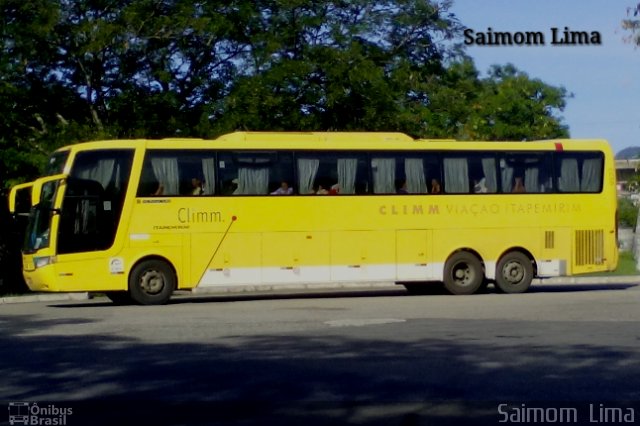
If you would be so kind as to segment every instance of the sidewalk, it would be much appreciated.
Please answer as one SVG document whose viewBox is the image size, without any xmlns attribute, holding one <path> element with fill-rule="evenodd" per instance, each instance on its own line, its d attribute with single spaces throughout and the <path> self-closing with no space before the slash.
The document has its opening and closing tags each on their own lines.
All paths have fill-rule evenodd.
<svg viewBox="0 0 640 426">
<path fill-rule="evenodd" d="M 403 288 L 392 282 L 343 282 L 341 283 L 301 284 L 267 285 L 251 285 L 196 288 L 192 291 L 184 290 L 179 290 L 174 294 L 183 296 L 193 294 L 219 294 L 290 291 L 295 290 L 318 291 L 339 290 L 394 289 Z M 534 279 L 531 286 L 546 285 L 599 284 L 640 284 L 640 275 L 632 275 L 628 276 L 614 276 L 562 277 L 543 279 Z M 0 297 L 0 304 L 67 301 L 81 301 L 90 299 L 94 296 L 87 292 L 78 293 L 28 293 L 24 295 Z"/>
<path fill-rule="evenodd" d="M 90 294 L 87 292 L 80 292 L 78 293 L 25 293 L 24 295 L 0 297 L 0 305 L 5 304 L 41 302 L 49 302 L 73 300 L 76 301 L 87 300 L 91 298 Z"/>
</svg>

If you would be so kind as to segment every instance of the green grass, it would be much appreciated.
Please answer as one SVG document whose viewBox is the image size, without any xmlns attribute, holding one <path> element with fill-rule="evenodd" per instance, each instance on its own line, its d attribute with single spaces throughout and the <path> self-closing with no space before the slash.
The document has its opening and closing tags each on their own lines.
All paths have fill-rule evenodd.
<svg viewBox="0 0 640 426">
<path fill-rule="evenodd" d="M 616 270 L 612 272 L 601 272 L 589 274 L 585 274 L 585 276 L 598 276 L 621 275 L 639 275 L 640 273 L 636 268 L 636 262 L 634 258 L 632 253 L 628 251 L 621 251 L 619 255 L 619 260 L 618 265 Z"/>
</svg>

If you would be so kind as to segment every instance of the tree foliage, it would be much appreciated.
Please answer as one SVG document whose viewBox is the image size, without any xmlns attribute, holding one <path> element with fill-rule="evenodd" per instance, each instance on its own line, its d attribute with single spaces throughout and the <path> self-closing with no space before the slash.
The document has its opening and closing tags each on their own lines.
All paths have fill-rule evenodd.
<svg viewBox="0 0 640 426">
<path fill-rule="evenodd" d="M 633 203 L 633 201 L 628 198 L 623 197 L 618 199 L 618 204 L 619 220 L 620 226 L 633 228 L 635 229 L 637 223 L 638 215 L 638 206 Z"/>
<path fill-rule="evenodd" d="M 549 138 L 568 135 L 558 114 L 564 108 L 567 91 L 528 77 L 511 66 L 497 66 L 482 78 L 460 45 L 462 25 L 449 11 L 450 1 L 410 0 L 381 1 L 349 0 L 321 2 L 314 0 L 215 0 L 203 2 L 185 0 L 0 0 L 0 187 L 32 178 L 40 172 L 48 152 L 62 145 L 91 139 L 187 136 L 210 138 L 233 130 L 341 130 L 402 131 L 414 136 L 497 140 Z"/>
<path fill-rule="evenodd" d="M 629 34 L 626 39 L 630 42 L 639 46 L 640 46 L 640 2 L 636 6 L 627 8 L 626 19 L 623 19 L 621 24 L 622 28 L 628 32 Z"/>
</svg>

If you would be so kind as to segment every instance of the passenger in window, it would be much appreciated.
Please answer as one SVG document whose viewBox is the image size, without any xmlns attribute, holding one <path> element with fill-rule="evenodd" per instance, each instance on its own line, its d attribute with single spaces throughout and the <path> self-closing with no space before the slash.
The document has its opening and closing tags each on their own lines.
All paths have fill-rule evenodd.
<svg viewBox="0 0 640 426">
<path fill-rule="evenodd" d="M 195 196 L 199 196 L 204 194 L 203 182 L 202 179 L 201 179 L 197 177 L 193 177 L 191 180 L 192 188 L 192 192 L 191 194 Z"/>
<path fill-rule="evenodd" d="M 271 191 L 271 195 L 289 195 L 293 194 L 293 190 L 294 189 L 289 186 L 288 182 L 283 180 L 281 183 L 279 188 L 272 192 Z"/>
<path fill-rule="evenodd" d="M 406 180 L 402 179 L 396 181 L 396 193 L 399 194 L 408 194 L 407 185 L 407 184 Z"/>
<path fill-rule="evenodd" d="M 317 189 L 314 193 L 317 195 L 328 195 L 329 193 L 329 191 L 321 184 L 319 184 Z"/>
<path fill-rule="evenodd" d="M 431 194 L 440 194 L 441 192 L 441 186 L 438 180 L 434 178 L 434 179 L 431 180 Z"/>
<path fill-rule="evenodd" d="M 486 186 L 486 178 L 482 177 L 480 180 L 474 179 L 474 192 L 477 193 L 486 193 L 488 192 L 488 188 Z"/>
<path fill-rule="evenodd" d="M 337 184 L 332 185 L 329 191 L 329 195 L 338 195 L 340 192 L 340 187 L 339 183 L 335 183 Z"/>
<path fill-rule="evenodd" d="M 522 193 L 526 192 L 526 191 L 522 177 L 515 177 L 514 184 L 512 191 L 514 193 Z"/>
<path fill-rule="evenodd" d="M 159 196 L 163 195 L 164 191 L 164 187 L 163 185 L 159 183 L 157 188 L 152 195 L 153 196 Z"/>
</svg>

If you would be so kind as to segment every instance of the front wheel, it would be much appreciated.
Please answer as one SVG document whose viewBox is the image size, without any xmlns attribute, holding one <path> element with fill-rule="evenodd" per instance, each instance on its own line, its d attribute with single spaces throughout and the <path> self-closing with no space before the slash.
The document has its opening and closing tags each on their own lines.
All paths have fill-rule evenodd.
<svg viewBox="0 0 640 426">
<path fill-rule="evenodd" d="M 496 285 L 498 290 L 504 293 L 522 293 L 527 291 L 531 284 L 533 277 L 533 266 L 529 257 L 522 253 L 517 251 L 513 251 L 504 255 L 497 264 L 496 277 Z"/>
<path fill-rule="evenodd" d="M 466 251 L 462 251 L 454 254 L 449 258 L 445 264 L 444 273 L 444 283 L 445 287 L 451 294 L 460 295 L 467 295 L 475 293 L 482 285 L 484 278 L 484 274 L 482 265 L 479 259 L 474 255 Z"/>
<path fill-rule="evenodd" d="M 167 303 L 176 287 L 176 277 L 172 268 L 167 262 L 160 260 L 148 260 L 140 263 L 132 270 L 129 279 L 129 294 L 134 301 L 142 305 L 158 305 Z"/>
</svg>

